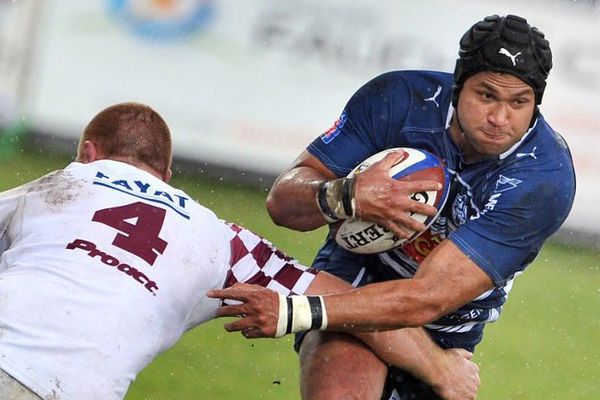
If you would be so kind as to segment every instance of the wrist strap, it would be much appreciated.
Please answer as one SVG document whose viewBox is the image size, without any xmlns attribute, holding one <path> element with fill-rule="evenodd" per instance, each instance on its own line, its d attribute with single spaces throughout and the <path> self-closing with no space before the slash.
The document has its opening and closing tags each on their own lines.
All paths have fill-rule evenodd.
<svg viewBox="0 0 600 400">
<path fill-rule="evenodd" d="M 324 301 L 322 296 L 293 296 L 285 297 L 279 293 L 279 315 L 275 337 L 280 337 L 286 334 L 300 332 L 313 329 L 326 330 L 328 321 Z"/>
<path fill-rule="evenodd" d="M 324 218 L 330 223 L 346 218 L 353 217 L 355 213 L 355 202 L 354 198 L 355 186 L 355 178 L 340 178 L 334 180 L 321 183 L 317 192 L 317 204 Z"/>
<path fill-rule="evenodd" d="M 319 185 L 319 188 L 317 194 L 317 204 L 323 216 L 329 224 L 337 221 L 340 219 L 334 212 L 329 205 L 327 199 L 327 191 L 329 186 L 329 182 L 325 181 Z"/>
</svg>

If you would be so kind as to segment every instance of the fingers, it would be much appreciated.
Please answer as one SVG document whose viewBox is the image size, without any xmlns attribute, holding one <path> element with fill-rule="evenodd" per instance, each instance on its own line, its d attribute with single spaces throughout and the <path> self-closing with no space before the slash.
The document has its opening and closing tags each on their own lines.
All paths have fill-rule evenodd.
<svg viewBox="0 0 600 400">
<path fill-rule="evenodd" d="M 438 210 L 434 207 L 418 201 L 418 199 L 422 194 L 424 192 L 418 192 L 413 194 L 409 201 L 410 202 L 407 207 L 408 211 L 412 214 L 418 214 L 428 216 L 435 216 Z"/>
<path fill-rule="evenodd" d="M 273 337 L 274 333 L 268 331 L 264 328 L 257 326 L 247 318 L 242 318 L 235 321 L 225 324 L 224 325 L 225 330 L 229 332 L 235 332 L 240 331 L 243 336 L 250 339 L 255 338 Z"/>
<path fill-rule="evenodd" d="M 378 167 L 387 170 L 391 169 L 395 165 L 399 163 L 404 157 L 405 151 L 398 149 L 400 150 L 393 151 L 389 153 L 382 159 L 376 163 Z"/>
<path fill-rule="evenodd" d="M 406 229 L 406 223 L 398 223 L 394 221 L 391 221 L 386 224 L 386 228 L 390 230 L 396 236 L 400 238 L 407 239 L 411 237 L 414 233 L 414 232 L 419 230 L 419 227 L 415 228 L 411 227 Z M 411 220 L 415 222 L 407 221 L 412 225 L 418 224 L 417 221 Z"/>
<path fill-rule="evenodd" d="M 403 181 L 403 183 L 408 192 L 415 193 L 420 192 L 433 191 L 437 191 L 442 189 L 442 184 L 436 181 L 422 180 L 417 180 L 413 181 Z"/>
<path fill-rule="evenodd" d="M 247 290 L 243 290 L 236 288 L 230 287 L 232 288 L 224 289 L 217 289 L 209 290 L 206 295 L 210 298 L 219 298 L 225 300 L 225 299 L 241 301 L 247 301 L 249 294 Z"/>
<path fill-rule="evenodd" d="M 247 314 L 245 309 L 244 304 L 238 304 L 234 305 L 225 305 L 220 307 L 216 309 L 215 314 L 216 317 L 238 317 Z"/>
<path fill-rule="evenodd" d="M 402 160 L 403 152 L 392 152 L 357 176 L 355 191 L 355 214 L 358 218 L 378 223 L 385 226 L 397 236 L 401 238 L 409 238 L 416 232 L 420 232 L 426 229 L 425 225 L 413 218 L 416 214 L 428 217 L 436 215 L 438 211 L 435 207 L 425 204 L 425 197 L 441 188 L 441 184 L 435 181 L 405 181 L 392 179 L 389 175 L 389 170 L 393 165 Z"/>
<path fill-rule="evenodd" d="M 263 286 L 256 284 L 251 284 L 239 282 L 235 283 L 228 288 L 231 288 L 246 291 L 261 291 L 265 289 L 264 286 Z"/>
</svg>

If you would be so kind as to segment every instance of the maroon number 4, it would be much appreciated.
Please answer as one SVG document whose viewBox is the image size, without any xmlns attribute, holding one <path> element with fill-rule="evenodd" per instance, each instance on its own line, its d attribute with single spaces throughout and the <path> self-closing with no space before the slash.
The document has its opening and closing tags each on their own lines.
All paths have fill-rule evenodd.
<svg viewBox="0 0 600 400">
<path fill-rule="evenodd" d="M 151 265 L 153 265 L 158 255 L 163 253 L 166 248 L 168 243 L 159 237 L 164 221 L 166 212 L 164 209 L 140 202 L 136 202 L 128 205 L 103 209 L 96 212 L 91 221 L 99 222 L 109 226 L 121 232 L 117 234 L 112 244 L 141 258 Z"/>
</svg>

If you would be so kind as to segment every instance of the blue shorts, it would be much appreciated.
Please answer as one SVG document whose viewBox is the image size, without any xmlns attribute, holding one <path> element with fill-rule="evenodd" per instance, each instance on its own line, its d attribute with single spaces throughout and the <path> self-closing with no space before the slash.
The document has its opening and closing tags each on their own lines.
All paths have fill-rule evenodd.
<svg viewBox="0 0 600 400">
<path fill-rule="evenodd" d="M 371 283 L 403 278 L 388 266 L 384 265 L 376 255 L 361 255 L 349 252 L 336 245 L 330 235 L 313 262 L 312 268 L 326 271 L 350 283 L 355 287 L 362 286 Z M 428 385 L 404 371 L 394 368 L 390 368 L 384 392 L 382 399 L 398 399 L 398 397 L 392 397 L 392 393 L 396 389 L 396 396 L 400 394 L 400 399 L 440 399 Z M 462 333 L 449 333 L 425 329 L 434 341 L 443 348 L 462 348 L 472 352 L 477 344 L 481 341 L 483 333 L 483 324 L 468 332 Z M 302 342 L 304 334 L 296 334 L 294 348 L 298 351 Z"/>
</svg>

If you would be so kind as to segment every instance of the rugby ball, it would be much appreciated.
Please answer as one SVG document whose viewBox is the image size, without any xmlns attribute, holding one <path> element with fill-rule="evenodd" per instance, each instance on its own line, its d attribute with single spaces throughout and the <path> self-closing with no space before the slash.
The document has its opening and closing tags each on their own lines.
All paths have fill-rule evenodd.
<svg viewBox="0 0 600 400">
<path fill-rule="evenodd" d="M 435 155 L 425 150 L 410 148 L 393 148 L 374 154 L 361 163 L 349 173 L 347 177 L 352 177 L 360 173 L 376 162 L 381 160 L 390 152 L 404 150 L 404 154 L 400 161 L 391 168 L 389 172 L 391 177 L 396 180 L 403 181 L 432 180 L 442 184 L 442 188 L 438 191 L 430 191 L 414 193 L 411 198 L 420 202 L 436 207 L 439 211 L 435 216 L 431 217 L 413 213 L 411 217 L 429 227 L 437 218 L 443 207 L 448 195 L 450 184 L 448 173 L 441 159 Z M 383 226 L 375 223 L 358 219 L 348 219 L 340 222 L 335 235 L 335 239 L 338 245 L 349 251 L 362 254 L 373 254 L 388 251 L 411 242 L 423 232 L 415 232 L 409 239 L 399 238 Z"/>
</svg>

